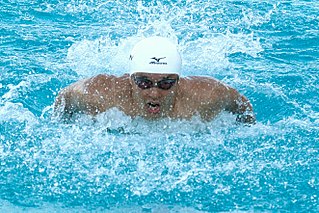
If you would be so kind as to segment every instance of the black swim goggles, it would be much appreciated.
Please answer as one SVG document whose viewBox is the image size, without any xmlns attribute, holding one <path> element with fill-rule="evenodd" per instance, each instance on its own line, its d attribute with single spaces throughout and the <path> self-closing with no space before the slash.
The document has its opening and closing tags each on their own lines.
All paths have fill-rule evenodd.
<svg viewBox="0 0 319 213">
<path fill-rule="evenodd" d="M 146 77 L 140 76 L 142 77 L 132 75 L 132 78 L 135 83 L 139 88 L 145 90 L 143 89 L 148 89 L 154 87 L 156 87 L 163 90 L 168 90 L 175 85 L 179 78 L 174 79 L 166 78 L 163 79 L 157 82 L 154 82 L 149 79 Z"/>
</svg>

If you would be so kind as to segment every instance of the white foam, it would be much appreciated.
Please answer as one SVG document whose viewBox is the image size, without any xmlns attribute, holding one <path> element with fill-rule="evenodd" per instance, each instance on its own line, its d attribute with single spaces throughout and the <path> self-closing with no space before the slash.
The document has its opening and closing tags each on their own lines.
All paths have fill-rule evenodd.
<svg viewBox="0 0 319 213">
<path fill-rule="evenodd" d="M 35 124 L 38 124 L 38 120 L 36 116 L 26 108 L 25 109 L 21 103 L 19 103 L 5 102 L 4 106 L 0 107 L 0 123 L 5 122 L 16 121 L 21 123 L 25 121 L 29 123 L 31 126 Z"/>
<path fill-rule="evenodd" d="M 123 39 L 117 44 L 108 38 L 101 37 L 95 40 L 83 40 L 75 43 L 69 48 L 67 57 L 70 67 L 80 75 L 86 77 L 102 73 L 106 73 L 120 75 L 128 72 L 129 53 L 136 42 L 146 35 L 155 35 L 168 36 L 175 40 L 179 40 L 172 31 L 172 28 L 164 21 L 162 22 L 156 21 L 146 26 L 141 30 L 137 36 L 130 37 Z M 182 58 L 183 70 L 185 75 L 197 73 L 195 74 L 219 74 L 220 71 L 225 72 L 224 69 L 231 65 L 228 59 L 228 55 L 239 52 L 247 54 L 257 58 L 257 54 L 263 50 L 258 39 L 254 37 L 253 33 L 247 35 L 242 33 L 235 34 L 228 32 L 225 34 L 212 34 L 203 38 L 199 38 L 195 40 L 187 41 L 180 37 L 178 48 L 181 52 Z M 158 29 L 153 26 L 167 26 L 165 32 L 161 32 L 164 27 Z"/>
<path fill-rule="evenodd" d="M 128 72 L 129 52 L 133 44 L 130 39 L 124 40 L 118 44 L 108 38 L 102 37 L 96 40 L 84 40 L 74 43 L 68 50 L 67 59 L 69 66 L 81 76 L 87 77 L 102 73 L 106 73 L 111 74 L 120 75 Z"/>
<path fill-rule="evenodd" d="M 30 82 L 26 81 L 21 81 L 18 85 L 8 84 L 7 86 L 9 89 L 10 90 L 1 97 L 7 100 L 13 99 L 18 97 L 19 95 L 19 90 L 26 91 L 26 89 L 30 86 Z"/>
</svg>

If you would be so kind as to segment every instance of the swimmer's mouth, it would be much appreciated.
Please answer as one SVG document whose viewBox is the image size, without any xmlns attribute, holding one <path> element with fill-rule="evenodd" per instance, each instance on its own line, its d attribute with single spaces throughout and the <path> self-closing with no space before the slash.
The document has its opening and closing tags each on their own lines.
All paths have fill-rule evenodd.
<svg viewBox="0 0 319 213">
<path fill-rule="evenodd" d="M 147 108 L 147 111 L 150 113 L 155 114 L 159 113 L 161 108 L 160 109 L 160 104 L 158 103 L 150 102 L 146 104 Z"/>
</svg>

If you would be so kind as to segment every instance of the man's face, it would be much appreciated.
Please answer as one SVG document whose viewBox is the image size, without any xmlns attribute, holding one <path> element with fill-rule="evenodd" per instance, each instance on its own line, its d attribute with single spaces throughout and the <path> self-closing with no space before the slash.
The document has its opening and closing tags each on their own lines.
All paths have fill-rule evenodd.
<svg viewBox="0 0 319 213">
<path fill-rule="evenodd" d="M 154 118 L 165 117 L 169 116 L 173 109 L 175 100 L 175 96 L 177 91 L 178 75 L 176 74 L 161 74 L 139 73 L 134 73 L 131 77 L 131 81 L 134 101 L 137 103 L 138 110 L 142 117 L 150 118 Z"/>
</svg>

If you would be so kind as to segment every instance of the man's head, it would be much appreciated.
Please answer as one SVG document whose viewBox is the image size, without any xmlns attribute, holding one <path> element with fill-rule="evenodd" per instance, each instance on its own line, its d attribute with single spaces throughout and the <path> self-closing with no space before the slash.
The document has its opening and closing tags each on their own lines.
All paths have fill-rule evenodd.
<svg viewBox="0 0 319 213">
<path fill-rule="evenodd" d="M 135 45 L 131 52 L 130 57 L 130 75 L 137 72 L 149 73 L 166 74 L 176 74 L 180 75 L 181 71 L 181 58 L 176 46 L 176 45 L 171 42 L 170 39 L 162 37 L 154 36 L 155 37 L 150 37 L 142 40 Z"/>
<path fill-rule="evenodd" d="M 168 117 L 174 108 L 175 99 L 177 91 L 177 86 L 181 70 L 181 58 L 176 46 L 168 38 L 158 37 L 150 37 L 138 42 L 133 49 L 130 56 L 130 72 L 133 96 L 139 110 L 141 110 L 141 114 L 148 118 Z"/>
</svg>

